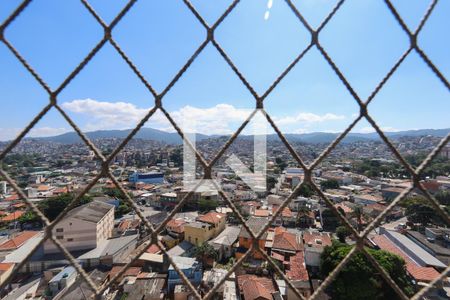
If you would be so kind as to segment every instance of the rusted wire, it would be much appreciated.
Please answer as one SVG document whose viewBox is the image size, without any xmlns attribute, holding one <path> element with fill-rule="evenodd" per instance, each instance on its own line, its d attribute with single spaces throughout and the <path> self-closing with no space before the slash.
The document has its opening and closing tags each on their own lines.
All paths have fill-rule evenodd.
<svg viewBox="0 0 450 300">
<path fill-rule="evenodd" d="M 415 188 L 420 189 L 446 223 L 450 223 L 449 215 L 439 205 L 436 199 L 424 188 L 419 179 L 424 170 L 450 140 L 450 135 L 446 136 L 415 170 L 403 157 L 368 112 L 368 106 L 410 53 L 415 50 L 443 85 L 450 91 L 449 82 L 418 44 L 417 38 L 439 0 L 433 0 L 421 20 L 415 31 L 411 31 L 390 0 L 385 0 L 386 6 L 410 40 L 409 48 L 403 53 L 379 83 L 369 97 L 363 101 L 326 50 L 320 43 L 320 33 L 339 10 L 346 0 L 340 0 L 316 29 L 311 26 L 291 0 L 285 0 L 288 6 L 310 34 L 311 42 L 280 74 L 261 97 L 214 37 L 214 32 L 235 8 L 240 1 L 234 0 L 211 27 L 189 0 L 182 0 L 188 9 L 206 30 L 205 39 L 162 91 L 158 93 L 114 39 L 112 31 L 138 0 L 130 0 L 108 26 L 87 0 L 80 0 L 86 9 L 104 30 L 104 36 L 88 54 L 55 90 L 51 89 L 44 80 L 5 36 L 5 30 L 27 7 L 32 0 L 25 0 L 0 24 L 0 40 L 49 95 L 49 102 L 0 154 L 0 163 L 53 106 L 64 118 L 88 147 L 102 163 L 101 172 L 80 192 L 54 221 L 50 222 L 7 173 L 0 168 L 0 174 L 12 187 L 26 204 L 41 220 L 46 226 L 42 240 L 32 249 L 0 286 L 2 290 L 9 282 L 17 271 L 21 269 L 39 246 L 47 240 L 53 241 L 81 276 L 95 292 L 97 298 L 118 279 L 152 244 L 157 244 L 181 278 L 197 299 L 202 299 L 201 295 L 168 255 L 164 245 L 157 240 L 157 236 L 203 182 L 211 173 L 211 169 L 235 140 L 250 121 L 259 108 L 271 126 L 305 173 L 305 178 L 292 192 L 280 206 L 260 232 L 256 233 L 251 230 L 234 204 L 213 180 L 219 194 L 229 206 L 252 238 L 256 240 L 266 232 L 282 211 L 298 194 L 302 186 L 306 184 L 310 185 L 342 223 L 351 231 L 358 243 L 328 276 L 309 299 L 315 299 L 326 289 L 355 254 L 360 250 L 401 299 L 409 299 L 389 275 L 363 246 L 368 234 L 379 225 L 388 213 Z M 310 165 L 306 165 L 270 116 L 263 110 L 263 102 L 312 47 L 316 47 L 357 103 L 360 108 L 360 114 Z M 346 136 L 363 117 L 369 122 L 393 154 L 411 175 L 414 185 L 407 188 L 394 199 L 387 208 L 370 223 L 363 232 L 358 232 L 323 193 L 311 178 L 312 172 Z M 118 180 L 113 176 L 109 169 L 109 164 L 153 115 L 159 109 L 164 114 L 188 147 L 192 150 L 205 172 L 205 177 L 192 190 L 187 193 L 162 223 L 156 228 L 144 217 Z M 120 56 L 145 86 L 155 101 L 155 105 L 107 158 L 102 153 L 77 126 L 63 109 L 57 103 L 57 97 L 104 46 L 106 42 L 110 43 Z M 102 177 L 109 177 L 125 196 L 125 200 L 132 208 L 149 231 L 150 243 L 144 247 L 112 278 L 99 288 L 76 260 L 52 234 L 52 229 Z M 210 42 L 255 99 L 256 108 L 213 158 L 209 163 L 205 160 L 164 107 L 163 100 L 168 91 L 174 86 Z M 209 299 L 235 270 L 255 251 L 259 251 L 299 298 L 304 298 L 262 248 L 255 242 L 218 283 L 202 298 Z M 450 272 L 450 267 L 446 267 L 439 277 L 414 295 L 411 299 L 419 299 Z"/>
</svg>

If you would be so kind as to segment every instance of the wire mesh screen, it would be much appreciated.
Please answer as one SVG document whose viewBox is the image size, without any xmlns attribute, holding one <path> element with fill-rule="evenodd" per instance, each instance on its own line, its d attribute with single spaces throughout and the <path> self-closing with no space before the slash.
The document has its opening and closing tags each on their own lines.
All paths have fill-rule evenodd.
<svg viewBox="0 0 450 300">
<path fill-rule="evenodd" d="M 449 215 L 441 207 L 438 202 L 420 182 L 420 176 L 431 160 L 435 158 L 450 140 L 448 134 L 416 169 L 410 165 L 390 141 L 375 120 L 371 117 L 368 105 L 411 52 L 416 52 L 448 91 L 450 87 L 448 80 L 417 43 L 417 38 L 424 25 L 435 8 L 438 1 L 433 1 L 422 18 L 417 28 L 413 32 L 408 28 L 402 17 L 390 1 L 386 0 L 385 4 L 409 40 L 409 46 L 379 83 L 367 99 L 362 99 L 349 82 L 322 45 L 320 39 L 321 33 L 345 1 L 340 1 L 317 28 L 313 28 L 290 0 L 285 1 L 298 20 L 298 26 L 306 28 L 311 38 L 309 45 L 300 53 L 276 79 L 264 93 L 259 94 L 246 78 L 214 37 L 215 31 L 241 1 L 234 0 L 213 25 L 208 24 L 192 3 L 187 0 L 183 2 L 205 30 L 205 39 L 165 88 L 159 94 L 115 40 L 112 31 L 121 21 L 137 1 L 129 1 L 116 17 L 108 25 L 97 13 L 87 0 L 80 1 L 104 31 L 103 37 L 89 53 L 56 89 L 52 89 L 5 36 L 4 31 L 23 11 L 28 9 L 31 0 L 25 0 L 0 25 L 0 40 L 11 52 L 49 95 L 49 103 L 0 154 L 0 162 L 28 134 L 33 127 L 51 108 L 55 108 L 71 126 L 83 141 L 102 163 L 101 172 L 73 200 L 52 223 L 26 195 L 5 170 L 0 169 L 0 173 L 45 225 L 44 239 L 28 254 L 25 260 L 15 266 L 14 270 L 20 270 L 36 249 L 50 238 L 99 298 L 151 245 L 157 244 L 168 258 L 170 263 L 197 299 L 209 299 L 236 269 L 248 258 L 253 251 L 259 251 L 264 258 L 301 300 L 305 298 L 274 262 L 272 258 L 256 243 L 234 264 L 225 277 L 203 297 L 169 256 L 165 247 L 157 238 L 159 233 L 163 231 L 170 220 L 181 208 L 195 189 L 187 194 L 176 206 L 164 221 L 156 228 L 146 219 L 109 168 L 110 163 L 153 115 L 158 111 L 164 114 L 182 138 L 195 154 L 203 169 L 204 179 L 211 179 L 211 168 L 244 129 L 258 110 L 263 111 L 265 117 L 298 164 L 303 168 L 305 176 L 303 181 L 298 185 L 271 217 L 269 221 L 260 232 L 253 232 L 246 223 L 244 218 L 234 204 L 218 186 L 219 194 L 234 212 L 251 237 L 256 241 L 261 237 L 286 207 L 298 194 L 303 185 L 308 184 L 326 203 L 339 219 L 352 233 L 356 240 L 356 245 L 315 291 L 309 299 L 316 299 L 332 282 L 343 268 L 357 252 L 362 253 L 402 300 L 409 298 L 364 246 L 364 241 L 372 230 L 378 226 L 386 215 L 414 188 L 419 189 L 446 223 L 450 223 Z M 362 232 L 356 231 L 332 202 L 321 190 L 312 179 L 312 172 L 344 138 L 361 119 L 368 120 L 383 141 L 410 174 L 414 185 L 399 194 Z M 350 92 L 360 109 L 359 115 L 311 164 L 306 164 L 300 155 L 293 148 L 269 114 L 264 111 L 265 100 L 268 96 L 303 57 L 313 48 L 317 49 L 323 58 L 331 67 L 343 86 Z M 154 106 L 123 141 L 106 157 L 81 130 L 58 103 L 58 97 L 107 42 L 111 45 L 145 86 L 155 100 Z M 175 85 L 207 45 L 212 45 L 254 98 L 255 110 L 230 138 L 214 158 L 208 162 L 192 145 L 180 127 L 165 108 L 164 103 L 165 96 Z M 77 261 L 53 234 L 55 226 L 97 182 L 101 177 L 107 177 L 127 196 L 126 200 L 150 232 L 146 243 L 127 264 L 106 283 L 99 286 L 89 276 Z M 450 267 L 447 267 L 438 278 L 417 292 L 411 299 L 419 299 L 427 293 L 432 286 L 447 276 Z M 15 275 L 14 271 L 1 285 L 2 290 Z"/>
</svg>

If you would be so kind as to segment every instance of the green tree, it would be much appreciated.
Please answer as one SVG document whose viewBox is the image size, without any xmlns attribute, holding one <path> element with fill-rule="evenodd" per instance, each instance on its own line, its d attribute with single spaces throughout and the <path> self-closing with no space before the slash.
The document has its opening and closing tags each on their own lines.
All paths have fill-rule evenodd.
<svg viewBox="0 0 450 300">
<path fill-rule="evenodd" d="M 272 176 L 267 176 L 266 178 L 267 186 L 267 190 L 269 190 L 269 191 L 275 187 L 275 185 L 277 182 L 276 178 Z"/>
<path fill-rule="evenodd" d="M 407 207 L 405 214 L 408 220 L 408 221 L 421 224 L 422 226 L 426 226 L 431 223 L 436 223 L 437 219 L 437 216 L 433 208 L 431 205 L 422 203 L 413 203 Z"/>
<path fill-rule="evenodd" d="M 284 170 L 287 166 L 287 164 L 282 158 L 278 157 L 276 157 L 275 160 L 275 162 L 280 170 Z"/>
<path fill-rule="evenodd" d="M 115 211 L 115 217 L 118 218 L 122 217 L 123 215 L 127 214 L 132 211 L 132 209 L 127 202 L 123 201 L 124 200 L 119 200 L 119 205 L 117 209 Z"/>
<path fill-rule="evenodd" d="M 65 193 L 39 202 L 38 207 L 41 212 L 51 221 L 57 218 L 57 217 L 73 200 L 76 196 L 72 193 Z M 29 211 L 23 215 L 23 217 L 18 220 L 23 223 L 30 222 L 38 221 L 40 219 L 31 211 Z M 92 199 L 89 195 L 84 195 L 77 201 L 74 207 L 76 207 L 90 202 Z"/>
<path fill-rule="evenodd" d="M 353 210 L 352 215 L 352 217 L 356 219 L 357 225 L 357 229 L 358 231 L 362 231 L 362 223 L 363 211 L 363 207 L 360 205 L 356 205 Z"/>
<path fill-rule="evenodd" d="M 340 226 L 336 228 L 336 234 L 338 238 L 341 243 L 345 243 L 346 237 L 350 236 L 351 235 L 351 231 L 345 226 Z"/>
<path fill-rule="evenodd" d="M 450 205 L 450 192 L 446 190 L 443 190 L 438 192 L 434 195 L 436 199 L 437 200 L 443 205 L 447 205 L 446 206 Z"/>
<path fill-rule="evenodd" d="M 210 210 L 215 210 L 218 206 L 219 205 L 218 201 L 211 199 L 207 199 L 201 198 L 198 203 L 198 209 L 203 212 L 212 211 Z"/>
<path fill-rule="evenodd" d="M 328 288 L 328 292 L 332 299 L 358 300 L 363 299 L 371 300 L 392 299 L 399 299 L 398 295 L 392 289 L 379 274 L 363 253 L 358 252 L 351 258 Z M 384 269 L 402 290 L 409 296 L 414 295 L 414 288 L 407 275 L 404 260 L 398 256 L 385 251 L 380 250 L 366 249 Z M 320 268 L 321 275 L 325 277 L 333 271 L 349 252 L 354 247 L 334 241 L 332 245 L 326 247 L 321 255 Z"/>
<path fill-rule="evenodd" d="M 333 230 L 338 226 L 340 225 L 340 221 L 339 219 L 331 209 L 327 208 L 325 208 L 322 212 L 322 227 L 327 230 Z"/>
<path fill-rule="evenodd" d="M 302 185 L 299 192 L 299 196 L 308 197 L 306 198 L 310 197 L 315 194 L 311 186 L 307 183 L 306 183 Z"/>
<path fill-rule="evenodd" d="M 329 179 L 329 180 L 322 181 L 320 184 L 322 190 L 333 189 L 338 189 L 339 187 L 339 182 L 337 180 L 333 179 Z"/>
<path fill-rule="evenodd" d="M 204 263 L 205 264 L 211 259 L 216 260 L 219 258 L 219 254 L 213 247 L 213 246 L 206 242 L 204 242 L 204 243 L 200 245 L 195 247 L 193 252 L 196 259 Z"/>
</svg>

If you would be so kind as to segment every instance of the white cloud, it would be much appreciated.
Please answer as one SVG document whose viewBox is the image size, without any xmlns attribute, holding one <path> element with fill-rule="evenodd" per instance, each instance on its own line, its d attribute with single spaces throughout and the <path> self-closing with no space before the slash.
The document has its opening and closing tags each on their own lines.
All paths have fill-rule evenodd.
<svg viewBox="0 0 450 300">
<path fill-rule="evenodd" d="M 313 114 L 315 113 L 300 112 L 302 113 L 299 113 L 295 116 L 289 116 L 278 118 L 274 118 L 275 121 L 277 125 L 281 126 L 295 124 L 317 123 L 321 122 L 330 121 L 342 120 L 346 117 L 342 115 L 336 115 L 331 113 L 327 113 L 323 115 Z"/>
<path fill-rule="evenodd" d="M 59 135 L 73 130 L 71 129 L 66 128 L 40 127 L 35 127 L 30 130 L 26 136 L 27 137 L 45 137 Z M 0 141 L 5 141 L 12 140 L 16 138 L 18 134 L 20 134 L 23 129 L 24 128 L 0 128 Z"/>
<path fill-rule="evenodd" d="M 70 102 L 66 102 L 62 104 L 63 108 L 74 113 L 82 114 L 93 118 L 93 123 L 92 121 L 87 124 L 84 129 L 86 130 L 111 129 L 111 128 L 120 129 L 130 128 L 136 125 L 137 122 L 143 118 L 149 109 L 137 108 L 133 103 L 119 102 L 107 102 L 90 99 L 83 99 L 81 100 L 74 100 Z"/>
<path fill-rule="evenodd" d="M 206 108 L 201 108 L 187 105 L 169 113 L 178 125 L 186 132 L 197 132 L 207 134 L 232 134 L 248 117 L 251 113 L 253 109 L 241 109 L 229 104 L 218 104 L 214 106 Z M 133 128 L 146 114 L 151 108 L 140 108 L 133 104 L 124 102 L 107 102 L 90 99 L 81 99 L 68 102 L 62 104 L 63 108 L 73 113 L 89 117 L 88 123 L 84 125 L 83 130 L 89 131 L 101 129 L 124 129 Z M 322 115 L 306 112 L 302 112 L 293 116 L 273 117 L 276 124 L 285 132 L 307 132 L 306 128 L 314 124 L 345 119 L 344 116 L 327 113 Z M 166 131 L 173 132 L 174 128 L 172 126 L 162 113 L 158 110 L 144 126 Z M 250 133 L 253 125 L 256 121 L 254 118 L 244 133 Z"/>
<path fill-rule="evenodd" d="M 33 137 L 42 137 L 59 135 L 70 131 L 73 131 L 73 129 L 68 129 L 63 127 L 59 128 L 47 127 L 38 127 L 30 130 L 28 136 Z"/>
<path fill-rule="evenodd" d="M 270 9 L 271 9 L 273 4 L 273 0 L 268 0 L 267 4 L 267 8 Z"/>
<path fill-rule="evenodd" d="M 264 15 L 264 20 L 267 21 L 269 19 L 270 15 L 270 11 L 266 11 Z"/>
<path fill-rule="evenodd" d="M 375 129 L 371 126 L 366 126 L 368 127 L 364 127 L 358 130 L 359 133 L 371 133 L 375 132 Z M 401 130 L 393 127 L 380 127 L 381 130 L 385 132 L 397 132 Z"/>
</svg>

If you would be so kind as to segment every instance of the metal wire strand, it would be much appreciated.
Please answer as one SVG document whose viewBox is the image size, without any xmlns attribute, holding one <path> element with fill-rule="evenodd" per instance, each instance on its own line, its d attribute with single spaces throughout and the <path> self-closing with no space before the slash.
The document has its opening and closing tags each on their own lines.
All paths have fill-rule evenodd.
<svg viewBox="0 0 450 300">
<path fill-rule="evenodd" d="M 261 231 L 256 233 L 251 230 L 235 205 L 221 189 L 216 180 L 212 181 L 222 199 L 228 204 L 250 236 L 256 240 L 264 234 L 282 211 L 298 194 L 302 185 L 309 184 L 345 226 L 350 230 L 357 240 L 357 244 L 328 276 L 309 299 L 315 299 L 331 284 L 338 274 L 359 250 L 363 253 L 386 281 L 402 299 L 409 299 L 396 283 L 374 258 L 364 249 L 363 244 L 369 233 L 379 225 L 387 214 L 416 187 L 422 192 L 446 223 L 450 223 L 449 215 L 440 207 L 437 201 L 420 182 L 420 177 L 425 169 L 450 140 L 450 134 L 445 137 L 416 169 L 407 162 L 370 115 L 368 106 L 413 49 L 449 91 L 450 87 L 448 80 L 417 43 L 417 38 L 437 5 L 438 0 L 433 0 L 421 20 L 415 31 L 411 31 L 390 0 L 384 1 L 388 9 L 410 40 L 410 47 L 403 53 L 378 84 L 368 98 L 364 102 L 350 84 L 339 67 L 320 43 L 320 33 L 340 9 L 346 0 L 340 0 L 315 30 L 291 0 L 284 1 L 310 34 L 311 42 L 281 73 L 261 96 L 230 58 L 226 52 L 214 38 L 214 32 L 236 7 L 240 1 L 234 0 L 211 27 L 189 0 L 182 0 L 187 8 L 202 25 L 206 31 L 206 38 L 178 71 L 162 92 L 158 94 L 139 69 L 113 38 L 112 31 L 138 0 L 130 0 L 108 26 L 87 0 L 79 0 L 104 31 L 104 36 L 68 76 L 62 80 L 61 84 L 54 92 L 39 74 L 19 52 L 5 36 L 5 31 L 23 11 L 29 7 L 30 0 L 25 0 L 0 24 L 0 40 L 48 94 L 50 101 L 7 147 L 0 154 L 0 162 L 14 149 L 51 108 L 55 107 L 102 164 L 100 172 L 90 183 L 81 190 L 54 221 L 50 222 L 34 203 L 29 200 L 17 184 L 4 170 L 0 169 L 0 175 L 9 183 L 29 209 L 37 215 L 46 226 L 42 240 L 27 254 L 24 260 L 15 266 L 13 271 L 0 286 L 0 290 L 7 286 L 16 272 L 22 268 L 37 249 L 47 240 L 52 240 L 80 275 L 95 292 L 98 299 L 152 244 L 158 245 L 178 274 L 197 299 L 202 299 L 198 291 L 176 265 L 161 242 L 157 240 L 157 236 L 205 180 L 210 178 L 212 168 L 251 120 L 258 109 L 260 109 L 291 155 L 305 172 L 305 179 L 298 185 L 281 205 Z M 263 102 L 314 45 L 360 107 L 360 115 L 308 166 L 294 149 L 268 113 L 263 110 Z M 314 182 L 311 177 L 312 172 L 337 146 L 363 117 L 370 123 L 393 154 L 412 176 L 414 185 L 404 190 L 359 234 Z M 153 115 L 157 109 L 161 110 L 186 144 L 194 152 L 206 175 L 181 200 L 162 223 L 156 228 L 146 219 L 118 180 L 114 177 L 109 168 L 109 164 Z M 100 151 L 79 128 L 64 110 L 57 104 L 57 97 L 96 55 L 108 41 L 134 73 L 146 87 L 150 95 L 155 101 L 155 105 L 106 159 Z M 186 137 L 180 127 L 165 108 L 162 101 L 167 93 L 182 77 L 186 71 L 210 42 L 238 77 L 247 90 L 254 96 L 256 108 L 224 145 L 218 151 L 209 164 Z M 98 287 L 86 273 L 78 262 L 52 234 L 52 229 L 102 177 L 108 177 L 124 195 L 124 199 L 138 216 L 150 233 L 139 247 L 136 255 L 112 278 Z M 255 242 L 218 283 L 203 298 L 210 299 L 218 289 L 237 268 L 255 251 L 259 251 L 299 298 L 304 298 L 263 249 Z M 449 266 L 440 275 L 410 299 L 419 300 L 438 282 L 450 272 Z"/>
</svg>

